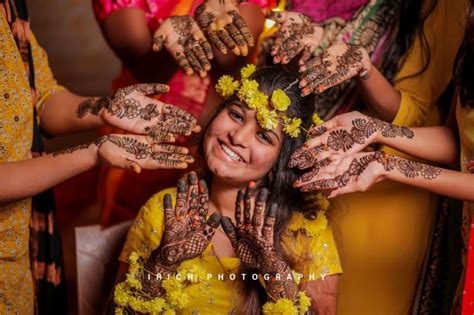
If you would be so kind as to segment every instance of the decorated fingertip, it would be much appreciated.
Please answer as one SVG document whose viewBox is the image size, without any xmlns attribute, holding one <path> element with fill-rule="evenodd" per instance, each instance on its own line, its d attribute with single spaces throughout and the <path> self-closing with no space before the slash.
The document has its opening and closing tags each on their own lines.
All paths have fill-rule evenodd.
<svg viewBox="0 0 474 315">
<path fill-rule="evenodd" d="M 260 191 L 258 198 L 258 202 L 259 201 L 263 202 L 267 200 L 269 193 L 268 189 L 264 188 L 263 187 Z"/>
<path fill-rule="evenodd" d="M 172 198 L 170 194 L 165 194 L 163 198 L 163 202 L 164 208 L 172 208 Z"/>
<path fill-rule="evenodd" d="M 273 203 L 270 208 L 268 215 L 270 217 L 274 217 L 272 218 L 276 217 L 276 216 L 278 209 L 278 205 L 277 203 Z"/>
<path fill-rule="evenodd" d="M 177 183 L 177 185 L 178 193 L 182 193 L 186 192 L 186 182 L 185 178 L 180 178 Z"/>
<path fill-rule="evenodd" d="M 220 225 L 222 219 L 220 213 L 216 212 L 209 217 L 208 221 L 209 226 L 210 226 L 215 229 Z"/>
<path fill-rule="evenodd" d="M 199 183 L 199 189 L 200 193 L 208 193 L 208 188 L 207 184 L 205 180 L 200 180 Z"/>
</svg>

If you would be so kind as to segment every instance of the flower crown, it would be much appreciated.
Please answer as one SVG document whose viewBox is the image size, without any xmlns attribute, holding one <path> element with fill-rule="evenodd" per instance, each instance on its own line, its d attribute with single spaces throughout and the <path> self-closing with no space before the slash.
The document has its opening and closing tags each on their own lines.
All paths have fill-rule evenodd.
<svg viewBox="0 0 474 315">
<path fill-rule="evenodd" d="M 283 90 L 279 89 L 274 90 L 271 96 L 271 103 L 273 110 L 267 109 L 268 100 L 268 96 L 259 90 L 259 83 L 255 80 L 250 80 L 249 77 L 255 72 L 256 68 L 254 64 L 249 64 L 240 70 L 242 81 L 235 80 L 229 75 L 223 75 L 218 81 L 216 85 L 216 90 L 222 97 L 229 97 L 237 90 L 237 97 L 250 108 L 256 110 L 256 117 L 257 121 L 261 127 L 267 130 L 272 130 L 278 127 L 280 118 L 283 123 L 283 131 L 291 137 L 298 137 L 300 133 L 301 119 L 288 117 L 285 113 L 292 102 L 285 91 L 298 82 L 296 80 Z"/>
</svg>

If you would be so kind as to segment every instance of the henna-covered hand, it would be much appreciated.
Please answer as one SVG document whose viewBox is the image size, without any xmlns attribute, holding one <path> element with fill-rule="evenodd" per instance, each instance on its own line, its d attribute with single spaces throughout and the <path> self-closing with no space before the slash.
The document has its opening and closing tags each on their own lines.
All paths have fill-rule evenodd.
<svg viewBox="0 0 474 315">
<path fill-rule="evenodd" d="M 176 61 L 183 69 L 187 75 L 191 75 L 196 71 L 201 77 L 205 77 L 211 68 L 210 60 L 214 57 L 211 46 L 201 30 L 191 16 L 172 16 L 165 20 L 154 33 L 153 40 L 153 51 L 160 51 L 164 45 Z"/>
<path fill-rule="evenodd" d="M 337 85 L 358 75 L 364 79 L 368 79 L 371 68 L 372 67 L 370 58 L 367 52 L 363 47 L 353 46 L 343 43 L 338 43 L 328 48 L 320 54 L 308 61 L 303 65 L 301 65 L 299 70 L 301 74 L 302 78 L 299 85 L 302 90 L 302 96 L 309 95 L 311 92 L 320 93 L 331 87 Z"/>
<path fill-rule="evenodd" d="M 406 127 L 397 126 L 362 114 L 358 112 L 349 112 L 335 117 L 321 125 L 310 130 L 309 133 L 313 138 L 309 140 L 300 148 L 293 153 L 290 159 L 289 166 L 304 169 L 310 167 L 317 167 L 319 162 L 334 156 L 339 156 L 341 157 L 362 151 L 370 144 L 378 142 L 380 138 L 388 138 L 403 137 L 411 140 L 414 136 L 413 131 Z"/>
<path fill-rule="evenodd" d="M 244 20 L 240 14 L 238 4 L 241 2 L 237 0 L 207 0 L 196 9 L 195 16 L 197 23 L 207 36 L 210 41 L 215 45 L 218 50 L 225 54 L 227 53 L 227 47 L 236 55 L 248 56 L 249 47 L 253 47 L 255 42 L 251 32 Z"/>
<path fill-rule="evenodd" d="M 386 178 L 388 172 L 398 172 L 408 178 L 422 177 L 427 180 L 433 180 L 441 173 L 441 169 L 429 165 L 425 165 L 419 162 L 403 159 L 386 154 L 385 152 L 377 151 L 378 152 L 359 153 L 353 154 L 339 159 L 335 159 L 320 169 L 318 174 L 303 178 L 306 174 L 294 183 L 300 190 L 305 192 L 323 189 L 324 190 L 333 190 L 328 197 L 332 198 L 338 195 L 354 192 L 365 191 L 377 183 Z"/>
<path fill-rule="evenodd" d="M 266 280 L 266 290 L 269 297 L 274 300 L 285 298 L 292 300 L 295 298 L 297 291 L 297 284 L 292 280 L 288 280 L 288 276 L 291 272 L 288 265 L 277 252 L 274 245 L 274 226 L 279 205 L 273 204 L 267 214 L 265 214 L 266 204 L 269 192 L 263 187 L 258 194 L 255 188 L 255 183 L 251 182 L 245 192 L 239 191 L 236 203 L 236 211 L 235 213 L 236 225 L 233 224 L 230 218 L 226 217 L 222 218 L 222 225 L 224 230 L 228 236 L 237 255 L 244 264 L 252 268 L 257 269 L 260 273 L 269 275 L 269 280 Z"/>
<path fill-rule="evenodd" d="M 220 223 L 220 213 L 213 213 L 207 220 L 209 194 L 207 186 L 204 180 L 198 181 L 197 175 L 192 171 L 186 178 L 182 178 L 178 181 L 176 205 L 173 207 L 170 194 L 164 195 L 164 207 L 165 227 L 163 236 L 159 247 L 154 250 L 145 264 L 145 269 L 154 275 L 163 271 L 174 273 L 181 262 L 200 256 L 211 241 L 216 229 Z M 154 296 L 160 293 L 159 283 L 154 278 L 152 282 L 144 279 L 143 284 L 146 291 L 151 293 L 155 292 Z"/>
<path fill-rule="evenodd" d="M 323 35 L 323 29 L 309 17 L 304 14 L 290 11 L 278 12 L 271 11 L 267 14 L 267 18 L 281 24 L 281 27 L 278 32 L 271 53 L 274 63 L 278 63 L 287 64 L 297 55 L 302 51 L 304 51 L 298 63 L 302 65 L 308 61 L 317 47 L 318 47 Z"/>
<path fill-rule="evenodd" d="M 80 104 L 76 112 L 77 116 L 81 118 L 87 115 L 93 115 L 100 116 L 105 122 L 129 132 L 137 134 L 148 135 L 156 142 L 173 142 L 174 138 L 173 134 L 189 135 L 193 132 L 199 132 L 201 128 L 197 125 L 197 121 L 192 115 L 176 106 L 164 103 L 148 96 L 165 93 L 169 90 L 168 86 L 162 84 L 144 83 L 121 88 L 110 97 L 92 98 L 87 99 Z"/>
<path fill-rule="evenodd" d="M 114 135 L 103 136 L 96 140 L 93 144 L 97 149 L 97 155 L 99 160 L 111 166 L 115 167 L 131 169 L 138 173 L 143 169 L 183 169 L 188 167 L 188 164 L 194 162 L 194 158 L 190 155 L 188 148 L 166 144 L 157 144 L 152 142 L 146 136 L 134 135 Z"/>
</svg>

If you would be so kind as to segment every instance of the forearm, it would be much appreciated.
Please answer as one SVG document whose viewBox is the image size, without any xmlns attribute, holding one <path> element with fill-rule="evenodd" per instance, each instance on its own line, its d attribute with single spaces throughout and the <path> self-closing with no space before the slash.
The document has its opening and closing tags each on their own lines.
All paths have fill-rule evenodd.
<svg viewBox="0 0 474 315">
<path fill-rule="evenodd" d="M 104 122 L 98 114 L 89 114 L 90 112 L 84 113 L 84 109 L 88 107 L 87 105 L 91 100 L 98 99 L 79 96 L 69 91 L 65 90 L 57 93 L 52 96 L 45 102 L 40 119 L 40 127 L 45 133 L 53 136 L 55 135 L 59 135 L 97 128 L 104 125 Z"/>
<path fill-rule="evenodd" d="M 438 194 L 457 199 L 467 201 L 474 202 L 474 174 L 469 174 L 435 167 L 412 161 L 392 157 L 390 163 L 391 167 L 385 170 L 383 176 L 387 179 L 424 189 Z"/>
<path fill-rule="evenodd" d="M 399 109 L 401 101 L 401 95 L 399 91 L 395 89 L 391 83 L 380 73 L 376 67 L 372 65 L 368 78 L 365 80 L 359 77 L 357 79 L 358 86 L 363 99 L 367 105 L 369 109 L 376 117 L 389 122 L 394 119 Z"/>
<path fill-rule="evenodd" d="M 32 159 L 15 162 L 0 164 L 0 197 L 0 204 L 7 203 L 33 196 L 45 190 L 54 186 L 63 181 L 89 169 L 97 164 L 96 152 L 97 148 L 95 145 L 83 145 L 67 150 Z"/>
<path fill-rule="evenodd" d="M 378 132 L 375 142 L 385 145 L 419 158 L 443 164 L 450 164 L 455 162 L 458 152 L 457 142 L 453 133 L 449 128 L 442 126 L 435 126 L 437 127 L 405 128 L 410 131 L 410 137 L 393 136 L 393 134 L 389 132 L 384 135 L 383 132 Z M 393 125 L 387 124 L 387 130 L 393 129 Z"/>
</svg>

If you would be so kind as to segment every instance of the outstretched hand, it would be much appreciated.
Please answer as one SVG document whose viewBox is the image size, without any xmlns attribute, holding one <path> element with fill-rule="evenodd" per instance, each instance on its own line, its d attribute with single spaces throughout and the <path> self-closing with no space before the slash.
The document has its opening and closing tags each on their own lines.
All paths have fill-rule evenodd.
<svg viewBox="0 0 474 315">
<path fill-rule="evenodd" d="M 176 61 L 183 69 L 187 75 L 193 75 L 195 71 L 203 78 L 211 68 L 210 60 L 214 58 L 211 46 L 198 26 L 192 16 L 172 16 L 165 20 L 154 33 L 153 40 L 153 51 L 160 51 L 164 45 Z"/>
<path fill-rule="evenodd" d="M 283 277 L 289 273 L 289 267 L 275 248 L 274 241 L 274 231 L 278 205 L 274 203 L 266 214 L 266 203 L 269 193 L 266 188 L 262 188 L 257 195 L 257 191 L 255 187 L 255 183 L 251 182 L 245 192 L 239 191 L 236 201 L 236 208 L 235 215 L 236 225 L 233 224 L 230 218 L 226 217 L 222 218 L 222 225 L 225 232 L 229 238 L 236 254 L 244 264 L 251 268 L 257 269 L 260 273 L 270 275 L 271 279 L 266 287 L 267 293 L 274 300 L 281 298 L 293 299 L 296 295 L 297 291 L 297 287 L 294 281 L 288 281 Z M 278 280 L 273 277 L 277 275 L 283 278 Z"/>
<path fill-rule="evenodd" d="M 114 167 L 130 169 L 138 173 L 143 169 L 183 169 L 187 168 L 189 163 L 193 163 L 194 159 L 189 153 L 188 149 L 184 147 L 167 144 L 155 144 L 150 139 L 145 136 L 137 135 L 125 135 L 113 134 L 100 137 L 94 144 L 97 148 L 97 155 L 100 161 Z"/>
<path fill-rule="evenodd" d="M 250 30 L 240 13 L 238 5 L 240 1 L 234 0 L 207 0 L 196 9 L 195 16 L 197 23 L 214 46 L 225 55 L 228 48 L 236 55 L 248 56 L 249 48 L 254 46 L 255 42 Z"/>
<path fill-rule="evenodd" d="M 215 213 L 207 219 L 209 194 L 207 186 L 204 180 L 199 181 L 195 173 L 191 172 L 186 178 L 182 178 L 178 181 L 177 188 L 177 196 L 175 208 L 172 205 L 170 195 L 165 195 L 164 200 L 165 230 L 160 245 L 155 251 L 155 261 L 168 268 L 177 268 L 181 262 L 194 258 L 200 255 L 209 244 L 215 232 L 220 223 L 220 213 Z"/>
<path fill-rule="evenodd" d="M 308 61 L 317 47 L 319 46 L 323 35 L 323 29 L 309 17 L 304 14 L 290 11 L 278 12 L 271 11 L 267 14 L 267 18 L 273 20 L 281 25 L 271 51 L 274 63 L 278 63 L 287 64 L 296 56 L 303 51 L 303 53 L 298 63 L 302 65 Z"/>
<path fill-rule="evenodd" d="M 81 118 L 89 114 L 100 116 L 106 123 L 131 133 L 150 136 L 154 142 L 171 142 L 175 141 L 174 134 L 185 135 L 189 135 L 193 132 L 198 132 L 202 129 L 197 125 L 197 121 L 192 115 L 176 106 L 164 103 L 148 96 L 167 93 L 169 89 L 167 85 L 152 83 L 142 83 L 119 89 L 110 97 L 90 98 L 81 103 L 76 112 L 77 116 Z"/>
<path fill-rule="evenodd" d="M 330 88 L 354 77 L 358 75 L 363 79 L 368 79 L 371 67 L 371 63 L 370 58 L 367 52 L 363 47 L 353 46 L 343 43 L 337 43 L 324 51 L 320 54 L 305 63 L 301 65 L 299 70 L 302 76 L 300 83 L 300 88 L 302 88 L 302 95 L 305 96 L 313 92 L 320 93 Z"/>
</svg>

